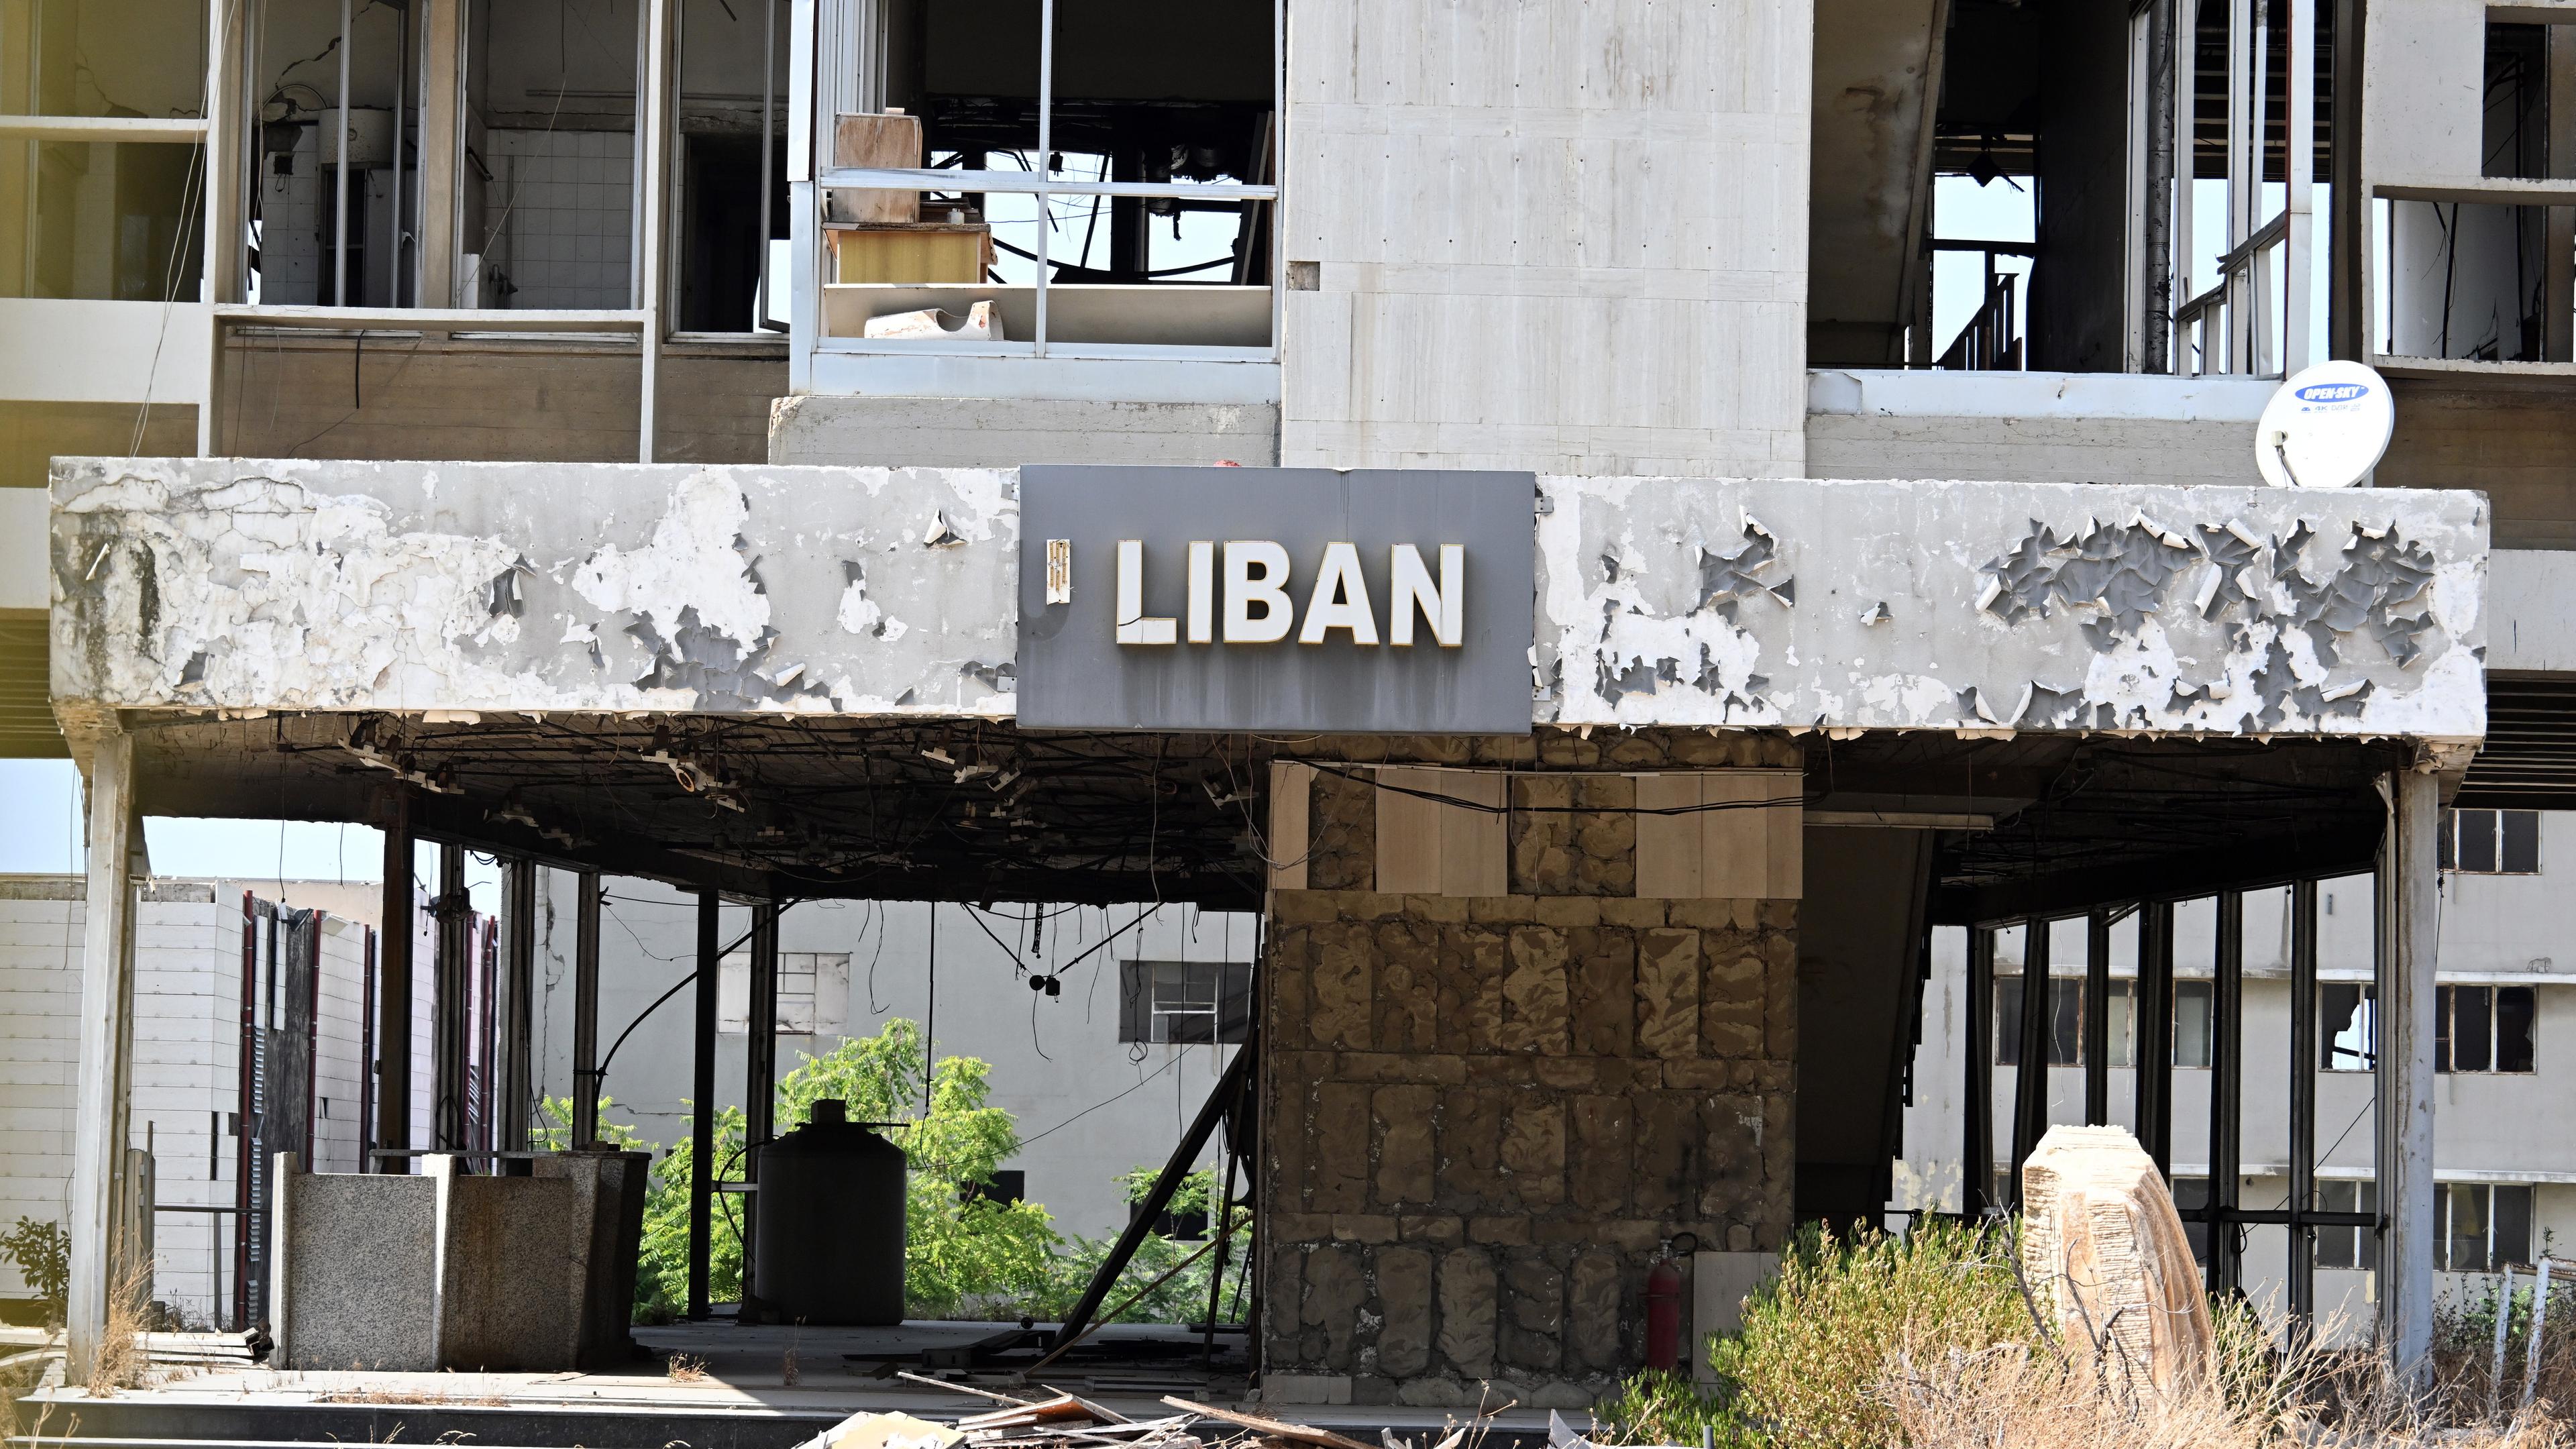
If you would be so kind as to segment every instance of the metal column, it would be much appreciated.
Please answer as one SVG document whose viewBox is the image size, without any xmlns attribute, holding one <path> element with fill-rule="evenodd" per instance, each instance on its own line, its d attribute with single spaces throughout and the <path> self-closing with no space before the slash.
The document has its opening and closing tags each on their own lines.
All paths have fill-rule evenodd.
<svg viewBox="0 0 2576 1449">
<path fill-rule="evenodd" d="M 533 1095 L 535 940 L 539 868 L 533 860 L 515 857 L 505 865 L 503 881 L 503 924 L 506 940 L 502 1001 L 501 1100 L 499 1108 L 497 1146 L 508 1152 L 528 1149 Z"/>
<path fill-rule="evenodd" d="M 1961 1212 L 1971 1219 L 1981 1218 L 1993 1202 L 1993 1119 L 1992 1086 L 1994 1049 L 1993 932 L 1986 927 L 1971 927 L 1968 931 Z"/>
<path fill-rule="evenodd" d="M 2387 778 L 2390 818 L 2378 876 L 2381 898 L 2381 946 L 2377 966 L 2380 1039 L 2375 1083 L 2378 1126 L 2377 1187 L 2383 1226 L 2380 1242 L 2380 1338 L 2401 1373 L 2420 1382 L 2429 1370 L 2434 1304 L 2434 1090 L 2435 985 L 2440 887 L 2437 848 L 2440 813 L 2437 778 L 2429 773 L 2403 769 Z"/>
<path fill-rule="evenodd" d="M 697 961 L 694 988 L 692 1120 L 692 1170 L 690 1188 L 688 1317 L 702 1321 L 709 1315 L 712 1213 L 715 1176 L 716 1042 L 721 983 L 720 900 L 715 891 L 702 891 L 698 896 Z"/>
<path fill-rule="evenodd" d="M 469 969 L 471 908 L 464 880 L 465 851 L 461 845 L 445 844 L 439 850 L 439 889 L 433 909 L 436 926 L 433 973 L 433 1044 L 432 1149 L 445 1153 L 467 1150 L 467 1107 L 468 1051 L 471 998 Z"/>
<path fill-rule="evenodd" d="M 2006 1195 L 2016 1212 L 2021 1208 L 2021 1170 L 2048 1124 L 2049 1049 L 2053 1015 L 2051 995 L 2049 923 L 2044 917 L 2025 921 L 2021 1011 L 2019 1020 L 2010 1186 Z"/>
<path fill-rule="evenodd" d="M 2088 914 L 2086 922 L 2086 974 L 2084 991 L 2082 1048 L 2085 1098 L 2084 1121 L 2089 1127 L 2109 1124 L 2109 1074 L 2110 914 L 2098 908 Z"/>
<path fill-rule="evenodd" d="M 2315 880 L 2300 880 L 2291 888 L 2289 1146 L 2289 1306 L 2294 1331 L 2305 1333 L 2314 1316 L 2314 1230 L 2305 1217 L 2316 1208 L 2314 1185 L 2316 1121 L 2318 922 L 2318 889 Z"/>
<path fill-rule="evenodd" d="M 761 1151 L 773 1135 L 775 1119 L 776 1042 L 779 905 L 771 900 L 754 905 L 749 960 L 746 1033 L 745 1138 L 745 1177 L 757 1192 Z M 747 1320 L 756 1314 L 756 1283 L 752 1269 L 756 1212 L 746 1211 L 741 1231 L 743 1312 Z"/>
<path fill-rule="evenodd" d="M 414 843 L 410 828 L 410 798 L 406 790 L 394 790 L 384 834 L 376 1036 L 375 1146 L 379 1151 L 396 1152 L 411 1146 L 410 1100 L 414 945 Z M 373 1170 L 398 1173 L 409 1172 L 410 1162 L 400 1156 L 370 1156 Z"/>
<path fill-rule="evenodd" d="M 577 874 L 573 1072 L 574 1094 L 571 1146 L 577 1150 L 593 1146 L 598 1138 L 599 1106 L 598 1023 L 598 987 L 600 880 L 598 873 L 587 871 Z"/>
<path fill-rule="evenodd" d="M 2139 971 L 2136 1010 L 2136 1054 L 2134 1118 L 2141 1147 L 2169 1179 L 2171 1172 L 2173 975 L 2173 907 L 2170 901 L 2147 901 L 2139 907 Z"/>
<path fill-rule="evenodd" d="M 2228 1295 L 2240 1286 L 2240 1256 L 2237 1244 L 2242 1092 L 2242 991 L 2243 893 L 2231 890 L 2217 895 L 2212 1020 L 2211 1078 L 2207 1204 L 2208 1242 L 2207 1285 L 2212 1295 Z"/>
<path fill-rule="evenodd" d="M 88 773 L 86 902 L 82 938 L 72 1177 L 69 1196 L 70 1259 L 66 1327 L 69 1380 L 83 1382 L 108 1328 L 109 1305 L 122 1269 L 112 1251 L 124 1206 L 128 1092 L 133 1030 L 133 898 L 131 855 L 140 843 L 135 800 L 132 737 L 111 727 L 94 745 Z"/>
</svg>

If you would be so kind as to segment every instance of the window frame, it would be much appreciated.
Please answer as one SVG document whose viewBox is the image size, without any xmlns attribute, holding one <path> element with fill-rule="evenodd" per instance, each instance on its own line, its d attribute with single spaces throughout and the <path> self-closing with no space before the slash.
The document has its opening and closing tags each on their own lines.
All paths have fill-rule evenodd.
<svg viewBox="0 0 2576 1449">
<path fill-rule="evenodd" d="M 1037 170 L 978 171 L 961 168 L 843 168 L 829 164 L 825 105 L 872 95 L 880 89 L 872 71 L 884 62 L 881 47 L 866 45 L 861 65 L 872 72 L 857 79 L 852 97 L 815 74 L 805 88 L 810 112 L 806 119 L 814 148 L 807 199 L 798 203 L 806 244 L 795 258 L 797 280 L 812 291 L 812 308 L 791 311 L 791 328 L 810 315 L 812 353 L 863 357 L 1020 359 L 1045 358 L 1086 361 L 1278 362 L 1284 318 L 1285 250 L 1280 214 L 1285 170 L 1286 0 L 1269 0 L 1272 10 L 1271 104 L 1273 165 L 1283 182 L 1222 184 L 1049 180 L 1042 167 L 1053 151 L 1055 0 L 1040 0 Z M 866 339 L 823 335 L 821 324 L 830 252 L 823 215 L 828 191 L 850 189 L 1034 195 L 1042 218 L 1055 195 L 1263 202 L 1271 206 L 1267 286 L 1270 294 L 1269 342 L 1259 347 L 1142 343 L 1062 343 L 1048 338 L 1048 292 L 1059 285 L 1049 278 L 1048 226 L 1036 227 L 1031 291 L 1035 334 L 1026 341 L 961 343 L 930 339 Z M 881 21 L 882 12 L 869 0 L 819 0 L 865 31 Z M 788 172 L 792 183 L 799 172 L 792 155 Z"/>
<path fill-rule="evenodd" d="M 1134 958 L 1119 961 L 1121 995 L 1117 1039 L 1122 1045 L 1180 1047 L 1241 1045 L 1249 1036 L 1253 967 L 1249 962 Z M 1210 1011 L 1158 1011 L 1158 976 L 1174 967 L 1193 976 L 1204 972 L 1213 987 Z M 1204 1040 L 1171 1037 L 1162 1024 L 1172 1017 L 1203 1015 L 1208 1018 L 1210 1035 Z"/>
<path fill-rule="evenodd" d="M 2487 982 L 2436 984 L 2434 1066 L 2437 1075 L 2500 1076 L 2530 1076 L 2538 1074 L 2536 989 L 2532 986 Z M 2458 1029 L 2462 1004 L 2472 997 L 2483 1003 L 2483 1066 L 2460 1068 L 2455 1057 L 2466 1040 Z M 2505 1003 L 2509 993 L 2524 1003 L 2525 1038 L 2522 1045 L 2528 1053 L 2523 1066 L 2505 1067 L 2505 1041 L 2498 1028 L 2506 1015 Z"/>
<path fill-rule="evenodd" d="M 2379 1046 L 2379 1019 L 2375 983 L 2358 981 L 2329 981 L 2317 983 L 2318 1056 L 2317 1072 L 2366 1075 L 2375 1072 Z M 2327 1004 L 2330 993 L 2355 992 L 2354 1010 L 2346 1019 L 2360 1018 L 2361 1047 L 2357 1053 L 2338 1047 L 2336 1033 L 2328 1028 L 2333 1018 Z M 2340 1058 L 2357 1055 L 2360 1065 L 2340 1065 Z"/>
<path fill-rule="evenodd" d="M 2439 866 L 2445 874 L 2481 876 L 2536 876 L 2544 873 L 2540 853 L 2539 811 L 2492 808 L 2446 809 L 2438 839 Z M 2466 863 L 2472 825 L 2482 827 L 2474 833 L 2486 837 L 2479 854 L 2488 864 L 2474 867 Z M 2527 840 L 2517 841 L 2514 827 L 2528 823 Z M 2522 848 L 2528 848 L 2527 864 L 2517 864 L 2513 858 Z"/>
<path fill-rule="evenodd" d="M 2492 1273 L 2506 1263 L 2529 1263 L 2536 1197 L 2531 1184 L 2458 1181 L 2444 1181 L 2436 1184 L 2436 1271 L 2463 1273 Z M 2463 1200 L 2483 1203 L 2477 1211 L 2482 1220 L 2475 1236 L 2483 1244 L 2482 1260 L 2465 1266 L 2454 1260 L 2454 1246 L 2462 1240 L 2455 1232 L 2455 1214 Z M 2516 1251 L 2509 1253 L 2498 1243 L 2499 1195 L 2518 1194 L 2521 1240 Z"/>
</svg>

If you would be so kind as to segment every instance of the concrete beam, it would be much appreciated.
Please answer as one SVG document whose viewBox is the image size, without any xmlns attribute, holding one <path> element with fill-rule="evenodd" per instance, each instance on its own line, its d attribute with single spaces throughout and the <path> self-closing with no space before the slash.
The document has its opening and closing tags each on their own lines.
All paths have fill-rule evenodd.
<svg viewBox="0 0 2576 1449">
<path fill-rule="evenodd" d="M 88 765 L 88 869 L 81 957 L 81 987 L 69 1231 L 71 1256 L 66 1321 L 69 1378 L 85 1382 L 108 1326 L 109 1304 L 132 1265 L 116 1261 L 114 1227 L 121 1219 L 133 1026 L 133 896 L 129 857 L 140 839 L 133 787 L 133 737 L 117 731 L 97 738 Z"/>
<path fill-rule="evenodd" d="M 1011 470 L 79 459 L 55 464 L 53 694 L 57 701 L 113 708 L 810 714 L 993 720 L 1013 716 L 1020 522 Z M 1534 722 L 1576 726 L 2163 733 L 2477 740 L 2484 732 L 2486 505 L 2467 491 L 1542 477 L 1532 514 L 1538 554 Z"/>
</svg>

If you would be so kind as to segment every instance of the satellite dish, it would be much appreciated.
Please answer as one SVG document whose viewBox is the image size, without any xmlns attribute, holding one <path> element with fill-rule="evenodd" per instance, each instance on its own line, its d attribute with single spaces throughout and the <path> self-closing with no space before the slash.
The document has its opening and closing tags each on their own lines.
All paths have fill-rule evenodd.
<svg viewBox="0 0 2576 1449">
<path fill-rule="evenodd" d="M 2355 486 L 2368 476 L 2384 454 L 2393 430 L 2393 404 L 2386 381 L 2368 365 L 2337 359 L 2312 366 L 2288 378 L 2268 401 L 2258 423 L 2255 451 L 2258 472 L 2273 487 L 2342 488 Z"/>
</svg>

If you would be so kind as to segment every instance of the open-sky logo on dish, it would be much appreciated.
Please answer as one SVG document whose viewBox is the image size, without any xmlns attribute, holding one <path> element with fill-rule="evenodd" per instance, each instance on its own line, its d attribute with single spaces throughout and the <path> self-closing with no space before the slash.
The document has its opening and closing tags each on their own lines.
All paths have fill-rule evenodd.
<svg viewBox="0 0 2576 1449">
<path fill-rule="evenodd" d="M 2301 402 L 2311 404 L 2356 403 L 2369 395 L 2370 389 L 2367 384 L 2352 382 L 2313 383 L 2298 389 L 2296 395 Z"/>
</svg>

